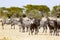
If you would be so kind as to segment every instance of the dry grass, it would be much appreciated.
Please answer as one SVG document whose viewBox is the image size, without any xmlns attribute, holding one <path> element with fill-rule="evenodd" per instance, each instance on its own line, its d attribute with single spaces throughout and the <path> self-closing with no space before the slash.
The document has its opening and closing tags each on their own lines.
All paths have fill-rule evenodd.
<svg viewBox="0 0 60 40">
<path fill-rule="evenodd" d="M 53 36 L 49 35 L 49 31 L 48 33 L 42 33 L 42 28 L 41 28 L 39 33 L 37 34 L 39 35 L 28 35 L 28 32 L 24 32 L 26 33 L 19 32 L 18 26 L 16 24 L 16 29 L 14 30 L 15 29 L 10 29 L 10 25 L 5 25 L 4 27 L 6 28 L 3 30 L 0 22 L 0 40 L 60 40 L 60 36 Z"/>
</svg>

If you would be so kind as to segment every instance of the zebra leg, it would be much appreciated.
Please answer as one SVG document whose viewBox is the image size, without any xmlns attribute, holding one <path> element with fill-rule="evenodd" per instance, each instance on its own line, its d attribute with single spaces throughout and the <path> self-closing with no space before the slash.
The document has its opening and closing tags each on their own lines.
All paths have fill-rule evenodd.
<svg viewBox="0 0 60 40">
<path fill-rule="evenodd" d="M 58 37 L 59 35 L 59 30 L 57 28 L 57 32 L 56 33 Z"/>
<path fill-rule="evenodd" d="M 30 36 L 31 29 L 29 27 L 29 34 Z"/>
<path fill-rule="evenodd" d="M 47 25 L 45 28 L 45 33 L 47 33 Z"/>
<path fill-rule="evenodd" d="M 2 26 L 2 29 L 4 29 L 4 26 Z"/>
<path fill-rule="evenodd" d="M 15 30 L 15 26 L 14 24 L 14 28 Z"/>
<path fill-rule="evenodd" d="M 45 27 L 43 27 L 43 34 L 45 31 Z"/>
<path fill-rule="evenodd" d="M 12 30 L 12 25 L 11 28 Z"/>
<path fill-rule="evenodd" d="M 50 28 L 50 35 L 52 35 L 52 30 Z"/>
<path fill-rule="evenodd" d="M 11 24 L 11 30 L 13 25 L 14 24 Z"/>
<path fill-rule="evenodd" d="M 26 27 L 22 26 L 22 32 L 25 32 L 25 28 Z"/>
<path fill-rule="evenodd" d="M 19 32 L 21 32 L 21 27 L 19 25 Z"/>
<path fill-rule="evenodd" d="M 57 29 L 54 29 L 54 33 L 57 37 Z"/>
<path fill-rule="evenodd" d="M 57 36 L 59 36 L 59 30 L 57 28 L 56 35 Z"/>
<path fill-rule="evenodd" d="M 25 28 L 27 28 L 26 32 L 28 32 L 28 26 Z"/>
</svg>

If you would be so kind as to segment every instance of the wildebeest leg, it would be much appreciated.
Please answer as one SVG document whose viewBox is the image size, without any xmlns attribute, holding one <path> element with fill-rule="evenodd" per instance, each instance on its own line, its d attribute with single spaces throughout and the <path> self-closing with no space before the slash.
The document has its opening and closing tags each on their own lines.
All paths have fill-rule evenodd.
<svg viewBox="0 0 60 40">
<path fill-rule="evenodd" d="M 41 28 L 39 25 L 39 30 Z"/>
<path fill-rule="evenodd" d="M 12 23 L 11 26 L 11 30 L 13 26 L 13 25 Z"/>
<path fill-rule="evenodd" d="M 51 28 L 51 25 L 49 28 L 50 35 L 52 35 L 52 32 L 55 30 Z"/>
<path fill-rule="evenodd" d="M 35 35 L 38 34 L 38 28 L 35 28 Z"/>
<path fill-rule="evenodd" d="M 57 35 L 57 28 L 54 28 L 54 35 L 58 36 Z"/>
<path fill-rule="evenodd" d="M 45 33 L 47 33 L 47 25 L 45 28 Z"/>
<path fill-rule="evenodd" d="M 22 32 L 25 32 L 25 26 L 22 26 Z"/>
<path fill-rule="evenodd" d="M 27 28 L 26 32 L 28 32 L 28 26 L 25 28 Z"/>
<path fill-rule="evenodd" d="M 11 29 L 15 29 L 15 25 L 13 24 L 11 24 Z M 14 27 L 13 28 L 13 26 L 14 26 Z"/>
<path fill-rule="evenodd" d="M 56 27 L 54 28 L 55 34 L 57 37 L 58 35 L 58 27 Z"/>
<path fill-rule="evenodd" d="M 31 32 L 31 35 L 33 35 L 34 29 L 35 28 L 30 27 L 29 36 Z"/>
<path fill-rule="evenodd" d="M 29 27 L 29 29 L 29 36 L 31 31 Z"/>
<path fill-rule="evenodd" d="M 43 26 L 43 34 L 45 30 L 45 26 Z"/>
<path fill-rule="evenodd" d="M 2 29 L 4 29 L 4 26 L 2 26 Z"/>
<path fill-rule="evenodd" d="M 57 28 L 56 31 L 56 36 L 59 36 L 59 33 Z"/>
<path fill-rule="evenodd" d="M 31 35 L 33 35 L 34 29 L 31 30 Z"/>
<path fill-rule="evenodd" d="M 57 27 L 57 36 L 59 36 L 59 30 L 60 32 L 59 28 L 60 30 L 60 25 L 57 25 L 58 29 Z"/>
<path fill-rule="evenodd" d="M 59 36 L 59 30 L 58 28 L 56 34 L 57 32 L 57 36 Z"/>
<path fill-rule="evenodd" d="M 50 35 L 52 35 L 52 30 L 50 28 Z"/>
<path fill-rule="evenodd" d="M 4 29 L 4 25 L 6 24 L 2 23 L 2 29 Z"/>
</svg>

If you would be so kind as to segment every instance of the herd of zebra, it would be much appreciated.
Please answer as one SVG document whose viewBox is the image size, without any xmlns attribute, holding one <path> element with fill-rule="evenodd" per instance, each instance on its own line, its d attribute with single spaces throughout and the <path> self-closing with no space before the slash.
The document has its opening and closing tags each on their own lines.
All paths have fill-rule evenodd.
<svg viewBox="0 0 60 40">
<path fill-rule="evenodd" d="M 4 29 L 4 25 L 6 24 L 10 24 L 11 25 L 11 29 L 14 27 L 15 30 L 15 25 L 18 25 L 19 26 L 19 30 L 20 32 L 22 28 L 22 32 L 30 32 L 29 33 L 29 35 L 35 33 L 36 34 L 38 34 L 40 28 L 42 27 L 43 28 L 43 32 L 47 32 L 48 27 L 50 31 L 49 31 L 52 36 L 52 33 L 54 33 L 54 35 L 59 36 L 60 23 L 60 21 L 57 19 L 60 19 L 55 17 L 55 19 L 51 17 L 42 17 L 42 19 L 32 18 L 30 18 L 26 16 L 24 17 L 17 18 L 19 19 L 17 20 L 16 18 L 4 19 L 0 22 L 2 22 L 2 29 Z M 51 18 L 52 18 L 52 19 L 51 20 Z M 26 31 L 25 30 L 26 28 Z M 34 32 L 34 31 L 35 31 L 36 32 Z"/>
</svg>

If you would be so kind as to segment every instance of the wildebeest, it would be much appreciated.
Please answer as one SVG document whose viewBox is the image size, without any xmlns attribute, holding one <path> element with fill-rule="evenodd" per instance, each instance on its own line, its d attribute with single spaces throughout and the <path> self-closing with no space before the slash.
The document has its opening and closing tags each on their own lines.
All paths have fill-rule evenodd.
<svg viewBox="0 0 60 40">
<path fill-rule="evenodd" d="M 51 36 L 53 32 L 57 32 L 55 31 L 54 31 L 56 27 L 56 25 L 55 20 L 50 20 L 48 17 L 48 25 L 50 32 Z"/>
<path fill-rule="evenodd" d="M 39 30 L 40 23 L 40 19 L 34 19 L 33 23 L 31 24 L 30 29 L 29 36 L 31 32 L 32 35 L 33 34 L 35 30 L 35 34 L 38 34 Z"/>
<path fill-rule="evenodd" d="M 56 35 L 60 36 L 59 35 L 60 25 L 60 19 L 58 17 L 56 21 L 55 20 L 56 31 Z"/>
<path fill-rule="evenodd" d="M 57 17 L 55 20 L 51 20 L 48 18 L 47 17 L 48 25 L 48 26 L 50 30 L 51 36 L 53 31 L 54 35 L 59 35 L 60 23 L 60 21 L 57 20 Z"/>
</svg>

